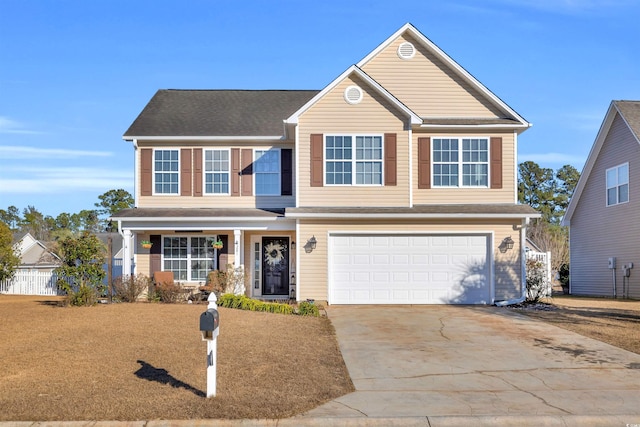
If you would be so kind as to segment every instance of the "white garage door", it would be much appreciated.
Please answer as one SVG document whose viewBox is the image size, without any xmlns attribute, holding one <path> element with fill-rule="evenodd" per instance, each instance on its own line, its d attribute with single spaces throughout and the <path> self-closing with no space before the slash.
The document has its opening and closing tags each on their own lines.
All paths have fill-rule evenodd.
<svg viewBox="0 0 640 427">
<path fill-rule="evenodd" d="M 330 235 L 330 264 L 329 303 L 334 304 L 480 304 L 491 303 L 490 276 L 487 235 Z"/>
</svg>

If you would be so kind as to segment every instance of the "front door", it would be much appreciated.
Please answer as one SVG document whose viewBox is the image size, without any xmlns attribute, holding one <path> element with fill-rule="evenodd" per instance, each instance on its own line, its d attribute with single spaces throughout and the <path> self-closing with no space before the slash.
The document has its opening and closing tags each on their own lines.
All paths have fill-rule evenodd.
<svg viewBox="0 0 640 427">
<path fill-rule="evenodd" d="M 285 237 L 262 237 L 262 295 L 277 296 L 288 296 L 289 286 L 289 238 Z"/>
</svg>

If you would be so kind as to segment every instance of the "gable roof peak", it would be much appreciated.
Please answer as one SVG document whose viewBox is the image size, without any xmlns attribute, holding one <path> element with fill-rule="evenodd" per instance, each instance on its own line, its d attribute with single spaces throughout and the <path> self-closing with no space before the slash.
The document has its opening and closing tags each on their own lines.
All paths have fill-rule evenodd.
<svg viewBox="0 0 640 427">
<path fill-rule="evenodd" d="M 622 100 L 612 102 L 615 106 L 617 110 L 640 144 L 640 101 Z"/>
<path fill-rule="evenodd" d="M 422 33 L 411 23 L 406 23 L 356 64 L 358 68 L 363 68 L 369 61 L 375 57 L 392 43 L 404 34 L 408 33 L 424 48 L 429 51 L 441 60 L 451 71 L 459 76 L 469 84 L 476 89 L 494 105 L 508 116 L 512 117 L 516 121 L 521 125 L 519 127 L 529 128 L 532 125 L 501 99 L 492 92 L 463 67 L 441 49 L 432 41 Z"/>
<path fill-rule="evenodd" d="M 305 104 L 285 120 L 285 123 L 297 124 L 300 116 L 326 94 L 334 88 L 341 82 L 348 77 L 355 74 L 364 81 L 372 88 L 388 100 L 407 115 L 412 125 L 422 124 L 422 119 L 414 112 L 365 72 L 358 65 L 352 65 L 322 90 L 318 93 Z"/>
<path fill-rule="evenodd" d="M 562 225 L 570 226 L 571 220 L 585 187 L 590 174 L 593 169 L 600 152 L 610 131 L 616 116 L 619 115 L 626 125 L 635 139 L 640 145 L 640 101 L 613 100 L 610 104 L 591 148 L 577 184 L 562 221 Z"/>
</svg>

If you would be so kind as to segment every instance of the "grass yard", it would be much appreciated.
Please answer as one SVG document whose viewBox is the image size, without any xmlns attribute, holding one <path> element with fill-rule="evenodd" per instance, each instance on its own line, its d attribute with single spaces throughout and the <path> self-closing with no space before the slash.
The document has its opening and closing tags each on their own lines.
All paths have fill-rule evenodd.
<svg viewBox="0 0 640 427">
<path fill-rule="evenodd" d="M 640 300 L 618 300 L 603 298 L 590 298 L 559 295 L 546 301 L 552 305 L 543 310 L 531 308 L 524 308 L 519 310 L 524 314 L 541 320 L 554 325 L 635 353 L 640 354 Z"/>
<path fill-rule="evenodd" d="M 218 338 L 217 397 L 206 399 L 206 342 L 200 340 L 199 318 L 207 304 L 117 304 L 75 308 L 57 306 L 58 297 L 44 297 L 0 295 L 0 421 L 40 420 L 113 420 L 235 418 L 285 418 L 301 413 L 354 390 L 339 350 L 333 328 L 328 319 L 250 312 L 220 308 L 220 334 Z"/>
</svg>

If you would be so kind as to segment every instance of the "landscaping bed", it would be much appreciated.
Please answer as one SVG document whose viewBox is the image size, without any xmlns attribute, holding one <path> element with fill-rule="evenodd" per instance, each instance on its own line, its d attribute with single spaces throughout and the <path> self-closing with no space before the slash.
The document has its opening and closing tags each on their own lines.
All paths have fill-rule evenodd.
<svg viewBox="0 0 640 427">
<path fill-rule="evenodd" d="M 199 318 L 207 304 L 162 304 L 158 303 L 102 304 L 92 307 L 60 307 L 58 297 L 0 295 L 0 420 L 127 420 L 233 418 L 283 418 L 299 414 L 354 390 L 338 347 L 333 327 L 326 317 L 306 317 L 220 308 L 220 334 L 218 338 L 217 397 L 206 399 L 206 343 L 200 340 Z"/>
</svg>

